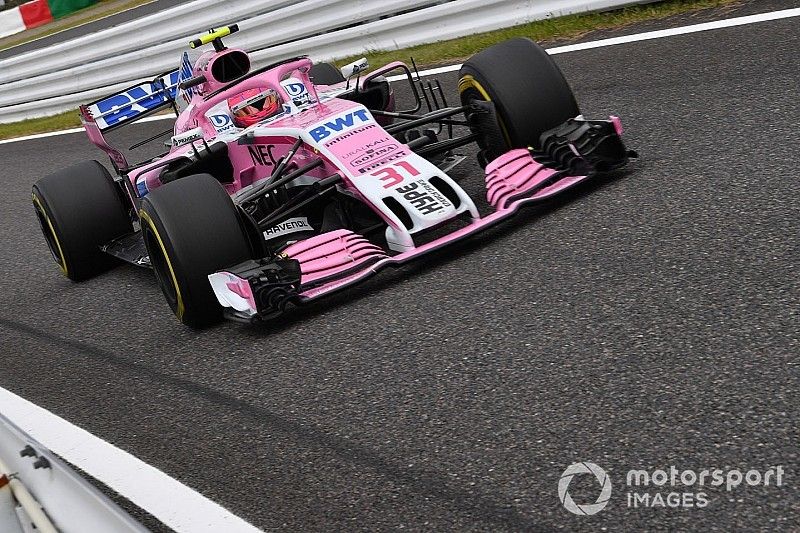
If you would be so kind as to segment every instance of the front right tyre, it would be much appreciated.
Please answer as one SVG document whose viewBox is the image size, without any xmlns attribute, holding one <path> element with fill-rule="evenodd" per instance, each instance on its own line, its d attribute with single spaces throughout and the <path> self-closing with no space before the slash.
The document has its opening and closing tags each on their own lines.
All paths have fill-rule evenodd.
<svg viewBox="0 0 800 533">
<path fill-rule="evenodd" d="M 538 146 L 541 134 L 580 114 L 578 105 L 570 87 L 557 65 L 543 48 L 528 38 L 515 38 L 494 45 L 472 56 L 461 67 L 458 87 L 462 104 L 467 105 L 473 102 L 492 104 L 497 120 L 483 126 L 478 143 L 487 161 L 495 158 L 511 149 Z"/>
</svg>

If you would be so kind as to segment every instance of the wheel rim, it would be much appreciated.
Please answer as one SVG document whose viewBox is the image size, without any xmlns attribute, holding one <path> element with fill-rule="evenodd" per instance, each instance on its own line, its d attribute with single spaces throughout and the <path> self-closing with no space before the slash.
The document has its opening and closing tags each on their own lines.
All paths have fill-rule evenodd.
<svg viewBox="0 0 800 533">
<path fill-rule="evenodd" d="M 54 261 L 59 267 L 63 274 L 67 276 L 67 269 L 64 254 L 52 223 L 44 209 L 42 204 L 38 197 L 34 195 L 33 200 L 36 214 L 43 234 Z"/>
<path fill-rule="evenodd" d="M 172 278 L 171 273 L 167 259 L 164 254 L 157 238 L 151 230 L 146 226 L 142 226 L 143 238 L 148 251 L 151 265 L 154 271 L 159 285 L 168 303 L 175 312 L 178 306 L 178 291 Z"/>
<path fill-rule="evenodd" d="M 459 92 L 463 100 L 474 100 L 492 102 L 492 98 L 486 89 L 470 74 L 466 74 L 461 77 L 458 84 Z M 495 110 L 501 130 L 509 147 L 513 146 L 510 134 L 500 114 L 500 110 L 496 108 Z"/>
</svg>

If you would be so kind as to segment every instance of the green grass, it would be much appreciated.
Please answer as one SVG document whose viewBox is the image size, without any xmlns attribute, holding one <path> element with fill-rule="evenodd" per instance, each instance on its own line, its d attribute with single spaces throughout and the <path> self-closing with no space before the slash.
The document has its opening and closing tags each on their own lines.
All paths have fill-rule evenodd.
<svg viewBox="0 0 800 533">
<path fill-rule="evenodd" d="M 0 140 L 5 139 L 29 135 L 73 128 L 81 126 L 78 110 L 76 109 L 48 117 L 44 117 L 6 124 L 0 124 Z"/>
<path fill-rule="evenodd" d="M 574 15 L 532 22 L 527 24 L 450 40 L 416 46 L 404 49 L 391 51 L 370 51 L 338 60 L 337 63 L 343 65 L 362 57 L 367 57 L 372 67 L 377 67 L 399 59 L 413 57 L 418 66 L 437 66 L 460 61 L 489 46 L 514 37 L 528 37 L 538 42 L 551 41 L 557 39 L 574 39 L 595 30 L 618 28 L 638 22 L 653 20 L 699 10 L 741 4 L 740 0 L 668 0 L 660 2 L 637 6 L 633 6 L 610 12 Z"/>
<path fill-rule="evenodd" d="M 657 3 L 630 7 L 615 11 L 602 13 L 575 15 L 539 21 L 514 27 L 446 41 L 412 47 L 407 49 L 384 52 L 370 52 L 342 59 L 337 63 L 344 64 L 366 55 L 372 67 L 377 67 L 398 59 L 413 57 L 420 67 L 428 67 L 460 61 L 489 46 L 510 38 L 524 36 L 540 42 L 558 39 L 573 39 L 595 30 L 618 28 L 638 22 L 658 19 L 703 9 L 738 5 L 740 0 L 668 0 Z M 50 117 L 28 120 L 10 124 L 0 124 L 0 140 L 9 138 L 81 126 L 77 109 Z M 143 3 L 145 0 L 133 0 L 129 3 Z"/>
</svg>

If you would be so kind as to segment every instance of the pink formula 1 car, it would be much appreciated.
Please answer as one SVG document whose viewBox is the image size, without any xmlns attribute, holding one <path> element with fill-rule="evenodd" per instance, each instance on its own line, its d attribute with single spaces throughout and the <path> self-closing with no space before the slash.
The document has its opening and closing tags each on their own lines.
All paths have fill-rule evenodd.
<svg viewBox="0 0 800 533">
<path fill-rule="evenodd" d="M 519 207 L 547 200 L 602 172 L 619 169 L 634 155 L 623 146 L 619 119 L 585 121 L 562 74 L 545 51 L 529 39 L 512 39 L 477 53 L 462 66 L 458 88 L 461 106 L 451 107 L 438 83 L 423 83 L 405 63 L 392 63 L 367 74 L 365 60 L 341 69 L 297 56 L 253 71 L 246 51 L 225 47 L 221 39 L 239 28 L 233 26 L 209 32 L 189 45 L 214 45 L 192 64 L 187 52 L 177 70 L 80 108 L 88 138 L 109 155 L 117 174 L 112 176 L 96 160 L 80 164 L 40 179 L 33 188 L 33 203 L 54 259 L 66 276 L 78 282 L 123 261 L 152 268 L 169 305 L 182 323 L 199 328 L 225 317 L 250 322 L 275 318 L 290 305 L 302 304 L 357 283 L 389 265 L 396 265 L 474 234 L 514 214 Z M 166 152 L 137 164 L 107 142 L 108 132 L 170 107 L 177 115 Z M 486 201 L 475 202 L 448 173 L 465 158 L 453 150 L 472 145 L 485 174 Z M 398 73 L 408 81 L 413 99 L 410 109 L 399 110 L 386 74 Z"/>
</svg>

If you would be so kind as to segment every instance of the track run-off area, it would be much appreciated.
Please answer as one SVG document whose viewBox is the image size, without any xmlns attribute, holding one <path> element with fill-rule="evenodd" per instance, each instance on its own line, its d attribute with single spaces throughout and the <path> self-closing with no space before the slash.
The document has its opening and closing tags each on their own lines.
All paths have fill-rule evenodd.
<svg viewBox="0 0 800 533">
<path fill-rule="evenodd" d="M 529 210 L 489 233 L 397 271 L 385 272 L 359 287 L 259 328 L 227 323 L 199 333 L 183 327 L 169 311 L 150 271 L 123 266 L 83 284 L 63 279 L 51 259 L 30 203 L 30 187 L 40 177 L 79 160 L 104 158 L 80 132 L 0 142 L 0 280 L 0 386 L 123 450 L 263 530 L 659 530 L 797 530 L 800 526 L 798 487 L 798 350 L 800 182 L 797 178 L 800 68 L 799 2 L 766 0 L 719 13 L 717 20 L 756 15 L 738 25 L 719 21 L 691 34 L 679 29 L 697 22 L 690 17 L 632 26 L 597 39 L 664 30 L 663 34 L 594 47 L 578 44 L 555 55 L 587 117 L 622 116 L 627 144 L 641 155 L 625 174 L 593 183 L 545 210 Z M 782 484 L 628 486 L 628 471 L 668 469 L 682 471 L 783 469 Z M 590 517 L 569 513 L 559 497 L 559 482 L 568 465 L 591 461 L 606 472 L 612 488 L 606 508 Z M 675 493 L 705 494 L 707 505 L 642 505 L 629 494 Z M 483 196 L 483 174 L 472 156 L 453 172 L 470 195 Z M 601 487 L 593 476 L 579 476 L 568 487 L 575 502 L 594 502 Z M 167 126 L 158 120 L 129 128 L 125 141 L 140 139 Z M 457 70 L 444 68 L 435 73 L 455 102 Z M 108 453 L 91 455 L 79 468 L 90 471 Z M 57 450 L 57 430 L 43 443 Z"/>
</svg>

